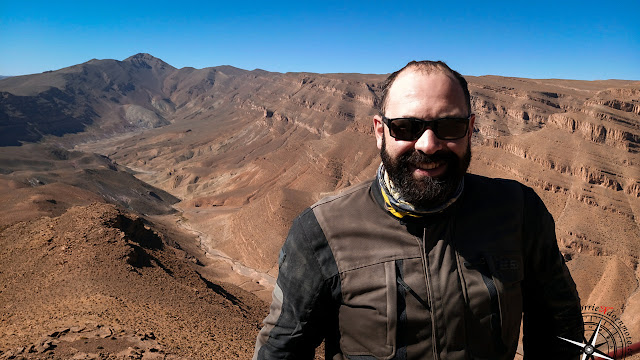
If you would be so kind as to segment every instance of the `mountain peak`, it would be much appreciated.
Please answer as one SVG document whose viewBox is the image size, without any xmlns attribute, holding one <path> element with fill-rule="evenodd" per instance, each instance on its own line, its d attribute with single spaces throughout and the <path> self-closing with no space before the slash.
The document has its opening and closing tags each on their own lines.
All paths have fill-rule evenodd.
<svg viewBox="0 0 640 360">
<path fill-rule="evenodd" d="M 139 53 L 129 57 L 124 60 L 124 62 L 129 62 L 138 67 L 153 68 L 170 68 L 174 69 L 174 67 L 168 64 L 162 60 L 151 55 L 147 53 Z"/>
<path fill-rule="evenodd" d="M 138 61 L 142 60 L 151 61 L 163 61 L 147 53 L 138 53 L 136 54 L 131 56 L 124 60 L 125 61 Z"/>
</svg>

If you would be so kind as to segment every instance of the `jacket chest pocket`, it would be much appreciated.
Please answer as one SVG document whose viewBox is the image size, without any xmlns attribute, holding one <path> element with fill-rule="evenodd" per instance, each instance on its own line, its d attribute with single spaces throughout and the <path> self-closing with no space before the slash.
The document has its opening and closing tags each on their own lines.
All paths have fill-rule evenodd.
<svg viewBox="0 0 640 360">
<path fill-rule="evenodd" d="M 485 255 L 464 261 L 463 276 L 465 280 L 470 316 L 467 322 L 468 332 L 468 339 L 473 355 L 483 358 L 503 354 L 517 343 L 522 311 L 522 300 L 521 283 L 523 279 L 522 259 L 518 256 L 501 255 L 497 256 Z"/>
<path fill-rule="evenodd" d="M 346 271 L 340 274 L 343 300 L 339 310 L 339 325 L 341 336 L 340 343 L 342 352 L 348 358 L 352 357 L 366 358 L 370 356 L 380 359 L 391 359 L 395 355 L 396 347 L 397 317 L 397 285 L 395 260 Z"/>
</svg>

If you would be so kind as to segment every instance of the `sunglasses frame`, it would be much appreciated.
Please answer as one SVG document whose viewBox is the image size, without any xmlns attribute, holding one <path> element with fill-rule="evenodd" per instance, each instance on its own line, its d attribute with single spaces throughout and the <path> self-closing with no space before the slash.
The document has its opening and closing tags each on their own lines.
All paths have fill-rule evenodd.
<svg viewBox="0 0 640 360">
<path fill-rule="evenodd" d="M 382 114 L 382 122 L 388 126 L 390 135 L 397 140 L 408 141 L 414 141 L 419 139 L 427 129 L 431 129 L 439 140 L 457 140 L 463 138 L 468 134 L 470 121 L 472 114 L 467 117 L 448 117 L 431 120 L 424 120 L 412 117 L 394 118 L 388 118 Z M 415 134 L 413 138 L 400 138 L 395 136 L 390 125 L 392 122 L 398 120 L 409 120 L 414 123 L 419 122 L 423 128 Z M 464 120 L 466 125 L 464 134 L 458 137 L 452 137 L 446 138 L 439 136 L 439 132 L 438 128 L 443 121 L 452 121 L 461 122 Z"/>
</svg>

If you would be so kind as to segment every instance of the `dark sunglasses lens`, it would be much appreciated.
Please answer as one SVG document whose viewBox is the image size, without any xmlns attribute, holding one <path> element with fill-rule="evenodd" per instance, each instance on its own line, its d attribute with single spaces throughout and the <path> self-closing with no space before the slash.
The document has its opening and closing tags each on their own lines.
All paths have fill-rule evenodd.
<svg viewBox="0 0 640 360">
<path fill-rule="evenodd" d="M 431 128 L 439 139 L 446 140 L 453 140 L 463 138 L 467 133 L 469 120 L 465 118 L 450 118 L 438 119 L 431 121 L 425 121 L 413 118 L 400 118 L 389 120 L 387 124 L 391 135 L 398 140 L 411 141 L 419 139 L 427 128 Z"/>
<path fill-rule="evenodd" d="M 420 121 L 416 119 L 394 119 L 389 125 L 390 134 L 396 139 L 409 141 L 416 140 L 420 137 L 426 128 L 426 124 L 424 121 Z"/>
<path fill-rule="evenodd" d="M 463 138 L 466 134 L 468 129 L 468 119 L 463 118 L 459 119 L 447 119 L 437 120 L 438 122 L 436 130 L 436 136 L 441 139 L 448 140 Z"/>
</svg>

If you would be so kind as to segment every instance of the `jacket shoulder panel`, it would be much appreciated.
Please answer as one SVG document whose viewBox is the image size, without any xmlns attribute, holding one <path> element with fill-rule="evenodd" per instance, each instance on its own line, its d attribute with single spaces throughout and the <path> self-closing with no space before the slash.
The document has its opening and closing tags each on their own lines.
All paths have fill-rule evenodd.
<svg viewBox="0 0 640 360">
<path fill-rule="evenodd" d="M 304 246 L 309 250 L 308 254 L 316 260 L 324 279 L 327 279 L 334 276 L 338 273 L 335 259 L 326 237 L 322 229 L 319 224 L 315 214 L 311 208 L 308 208 L 299 215 L 294 221 L 287 240 L 289 247 L 296 246 Z M 282 251 L 285 251 L 285 245 Z M 286 257 L 286 254 L 281 255 Z"/>
<path fill-rule="evenodd" d="M 373 187 L 371 182 L 366 182 L 337 195 L 326 198 L 313 205 L 312 209 L 334 255 L 339 271 L 343 272 L 383 262 L 399 259 L 419 257 L 418 244 L 416 237 L 407 231 L 406 226 L 386 212 L 375 200 L 372 193 Z"/>
</svg>

